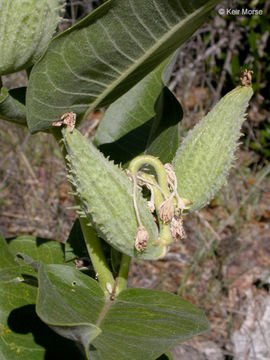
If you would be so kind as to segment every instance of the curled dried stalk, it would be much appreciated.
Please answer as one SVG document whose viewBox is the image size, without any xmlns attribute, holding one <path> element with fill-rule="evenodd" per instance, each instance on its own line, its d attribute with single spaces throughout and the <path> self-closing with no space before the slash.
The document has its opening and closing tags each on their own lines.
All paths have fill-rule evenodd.
<svg viewBox="0 0 270 360">
<path fill-rule="evenodd" d="M 146 229 L 143 225 L 140 216 L 138 209 L 136 198 L 136 194 L 137 182 L 136 176 L 132 173 L 131 175 L 133 182 L 133 200 L 134 208 L 139 226 L 136 231 L 134 244 L 135 248 L 138 252 L 140 252 L 146 249 L 149 238 L 149 235 Z"/>
<path fill-rule="evenodd" d="M 184 234 L 182 212 L 186 208 L 190 201 L 186 199 L 181 199 L 177 191 L 177 179 L 171 164 L 167 164 L 163 165 L 157 158 L 147 155 L 142 155 L 132 160 L 128 169 L 127 174 L 134 184 L 134 189 L 136 189 L 137 185 L 146 186 L 151 192 L 151 198 L 154 198 L 154 206 L 158 217 L 160 233 L 158 238 L 153 244 L 163 244 L 167 248 L 172 241 L 172 236 L 176 239 L 183 238 Z M 143 229 L 143 225 L 138 215 L 138 224 L 139 226 L 135 235 L 135 249 L 140 248 L 140 251 L 142 251 L 139 241 L 138 234 L 141 234 L 140 239 L 145 242 Z M 153 175 L 142 172 L 144 171 L 139 170 L 147 164 L 151 165 L 154 169 L 156 173 L 157 181 Z M 134 202 L 134 206 L 136 214 L 138 213 L 136 202 Z M 151 208 L 153 205 L 153 201 L 151 201 Z M 150 211 L 153 212 L 153 207 Z M 134 201 L 135 199 L 135 192 L 134 194 Z"/>
<path fill-rule="evenodd" d="M 153 188 L 152 186 L 154 196 L 154 200 L 155 208 L 157 212 L 159 223 L 159 230 L 160 230 L 158 239 L 153 243 L 156 244 L 162 244 L 165 246 L 165 250 L 167 251 L 167 247 L 170 243 L 171 245 L 172 239 L 170 230 L 170 226 L 166 223 L 160 218 L 160 215 L 157 210 L 160 206 L 163 203 L 164 199 L 163 195 L 159 189 L 159 187 L 155 179 L 153 179 L 151 175 L 145 173 L 141 175 L 142 179 L 144 179 L 146 183 L 150 183 L 149 182 L 153 183 Z"/>
<path fill-rule="evenodd" d="M 141 186 L 145 184 L 152 186 L 154 197 L 155 208 L 157 209 L 164 200 L 170 196 L 170 192 L 168 186 L 166 174 L 164 167 L 160 160 L 155 157 L 148 155 L 144 155 L 136 157 L 132 160 L 129 166 L 129 171 L 132 175 L 133 181 L 136 189 L 137 179 L 139 179 Z M 155 245 L 162 244 L 166 246 L 172 242 L 169 226 L 165 224 L 161 221 L 159 221 L 160 231 L 159 237 L 154 242 Z M 155 180 L 155 178 L 148 174 L 138 171 L 146 165 L 150 165 L 154 168 L 158 181 Z M 138 242 L 138 234 L 142 234 L 141 237 L 142 239 L 144 235 L 141 229 L 143 225 L 140 222 L 138 218 L 138 224 L 139 226 L 135 235 L 135 249 Z"/>
</svg>

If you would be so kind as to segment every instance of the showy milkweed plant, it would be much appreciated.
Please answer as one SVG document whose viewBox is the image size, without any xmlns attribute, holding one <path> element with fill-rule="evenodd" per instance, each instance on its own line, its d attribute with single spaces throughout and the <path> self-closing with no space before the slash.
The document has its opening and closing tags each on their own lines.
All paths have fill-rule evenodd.
<svg viewBox="0 0 270 360">
<path fill-rule="evenodd" d="M 54 32 L 61 17 L 64 5 L 58 0 L 1 0 L 0 5 L 0 76 L 27 69 L 28 79 L 27 88 L 1 89 L 0 102 L 0 118 L 28 128 L 31 133 L 44 131 L 52 134 L 61 148 L 78 215 L 65 245 L 50 239 L 41 239 L 26 235 L 11 239 L 0 238 L 0 307 L 0 351 L 2 360 L 29 359 L 33 360 L 48 359 L 141 360 L 172 359 L 168 349 L 208 329 L 208 322 L 202 311 L 177 295 L 154 290 L 127 288 L 128 272 L 131 259 L 156 260 L 163 258 L 168 252 L 172 243 L 185 237 L 184 222 L 186 215 L 205 206 L 214 196 L 224 183 L 232 164 L 247 106 L 253 92 L 251 86 L 251 71 L 245 71 L 241 79 L 241 84 L 223 97 L 211 111 L 180 142 L 178 124 L 183 115 L 181 106 L 167 86 L 177 55 L 177 50 L 205 20 L 218 1 L 214 0 L 110 0 L 72 27 L 53 37 Z M 93 144 L 76 129 L 91 111 L 103 107 L 108 107 L 98 129 Z"/>
</svg>

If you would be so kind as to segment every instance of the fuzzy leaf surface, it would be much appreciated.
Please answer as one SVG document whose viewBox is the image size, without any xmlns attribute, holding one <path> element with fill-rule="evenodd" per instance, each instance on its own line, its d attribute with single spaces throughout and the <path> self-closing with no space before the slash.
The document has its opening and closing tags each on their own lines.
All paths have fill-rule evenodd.
<svg viewBox="0 0 270 360">
<path fill-rule="evenodd" d="M 97 282 L 76 270 L 69 267 L 58 265 L 41 265 L 39 271 L 39 278 L 40 286 L 37 307 L 37 311 L 42 320 L 51 326 L 62 335 L 79 341 L 84 347 L 88 359 L 95 360 L 142 360 L 155 360 L 171 347 L 208 329 L 208 323 L 203 313 L 185 300 L 175 295 L 163 292 L 143 289 L 126 289 L 113 301 L 106 299 L 101 288 Z"/>
<path fill-rule="evenodd" d="M 31 132 L 35 132 L 48 129 L 52 122 L 59 120 L 62 114 L 72 111 L 77 114 L 79 120 L 93 109 L 110 104 L 122 95 L 138 82 L 171 54 L 193 34 L 195 30 L 203 24 L 210 10 L 217 4 L 218 0 L 128 0 L 110 0 L 74 26 L 53 39 L 44 55 L 34 67 L 31 73 L 26 102 L 28 126 Z"/>
<path fill-rule="evenodd" d="M 61 256 L 61 251 L 60 244 L 53 241 L 42 243 L 39 238 L 36 242 L 34 237 L 21 237 L 9 241 L 10 246 L 0 234 L 0 306 L 1 310 L 0 315 L 0 356 L 1 360 L 34 360 L 53 359 L 53 356 L 63 356 L 67 359 L 71 360 L 75 358 L 82 360 L 81 356 L 71 342 L 62 338 L 56 334 L 43 323 L 40 320 L 36 314 L 34 305 L 36 301 L 37 291 L 37 281 L 35 281 L 35 273 L 31 266 L 23 265 L 19 265 L 15 260 L 15 253 L 27 249 L 27 252 L 33 256 L 37 255 L 37 258 L 45 262 L 50 261 L 60 260 Z"/>
<path fill-rule="evenodd" d="M 171 162 L 179 146 L 179 133 L 177 125 L 182 118 L 183 112 L 180 104 L 174 96 L 166 86 L 171 74 L 171 72 L 177 56 L 172 59 L 167 59 L 130 90 L 111 105 L 103 117 L 99 126 L 94 140 L 104 154 L 108 155 L 118 163 L 124 164 L 128 161 L 140 154 L 144 153 L 159 157 L 162 163 Z"/>
</svg>

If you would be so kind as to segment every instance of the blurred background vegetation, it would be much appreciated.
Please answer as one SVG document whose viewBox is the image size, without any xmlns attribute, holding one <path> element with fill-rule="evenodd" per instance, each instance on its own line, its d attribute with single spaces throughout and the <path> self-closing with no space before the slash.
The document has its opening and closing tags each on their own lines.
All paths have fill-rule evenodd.
<svg viewBox="0 0 270 360">
<path fill-rule="evenodd" d="M 212 13 L 209 21 L 200 28 L 187 43 L 183 45 L 170 82 L 170 89 L 176 94 L 184 109 L 184 116 L 180 130 L 183 136 L 220 98 L 238 84 L 241 70 L 248 68 L 254 70 L 253 87 L 255 91 L 242 129 L 243 135 L 236 157 L 235 167 L 232 171 L 227 184 L 207 208 L 188 217 L 185 222 L 187 237 L 183 242 L 174 244 L 170 253 L 160 262 L 134 262 L 131 271 L 130 286 L 156 288 L 180 294 L 205 310 L 211 323 L 212 331 L 204 336 L 188 343 L 175 351 L 175 359 L 242 359 L 270 359 L 269 353 L 264 357 L 240 357 L 236 337 L 250 311 L 250 302 L 254 302 L 253 310 L 256 315 L 253 325 L 253 334 L 256 321 L 263 327 L 261 315 L 263 304 L 257 299 L 269 297 L 270 229 L 270 118 L 269 114 L 270 92 L 270 0 L 238 1 L 223 1 Z M 65 170 L 60 153 L 52 137 L 47 134 L 29 135 L 26 129 L 0 121 L 1 156 L 0 161 L 0 228 L 6 237 L 25 234 L 32 234 L 62 241 L 66 239 L 76 215 L 74 211 L 67 209 L 73 204 L 69 186 L 65 178 Z M 67 0 L 64 18 L 59 27 L 59 33 L 77 22 L 104 2 L 100 0 Z M 103 114 L 103 109 L 92 113 L 79 129 L 91 140 Z M 3 77 L 3 84 L 9 88 L 27 85 L 27 79 L 25 71 Z M 262 10 L 263 15 L 218 15 L 219 8 Z M 252 346 L 256 349 L 255 339 L 248 333 Z M 259 302 L 260 308 L 255 308 Z"/>
</svg>

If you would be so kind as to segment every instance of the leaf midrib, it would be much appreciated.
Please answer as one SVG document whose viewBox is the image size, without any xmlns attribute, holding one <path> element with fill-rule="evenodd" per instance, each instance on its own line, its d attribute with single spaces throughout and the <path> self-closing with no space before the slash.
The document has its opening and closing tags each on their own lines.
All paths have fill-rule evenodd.
<svg viewBox="0 0 270 360">
<path fill-rule="evenodd" d="M 110 308 L 113 303 L 113 301 L 109 299 L 108 298 L 105 302 L 105 303 L 100 313 L 96 322 L 96 325 L 99 329 L 100 327 L 100 325 L 102 321 L 106 315 Z"/>
</svg>

